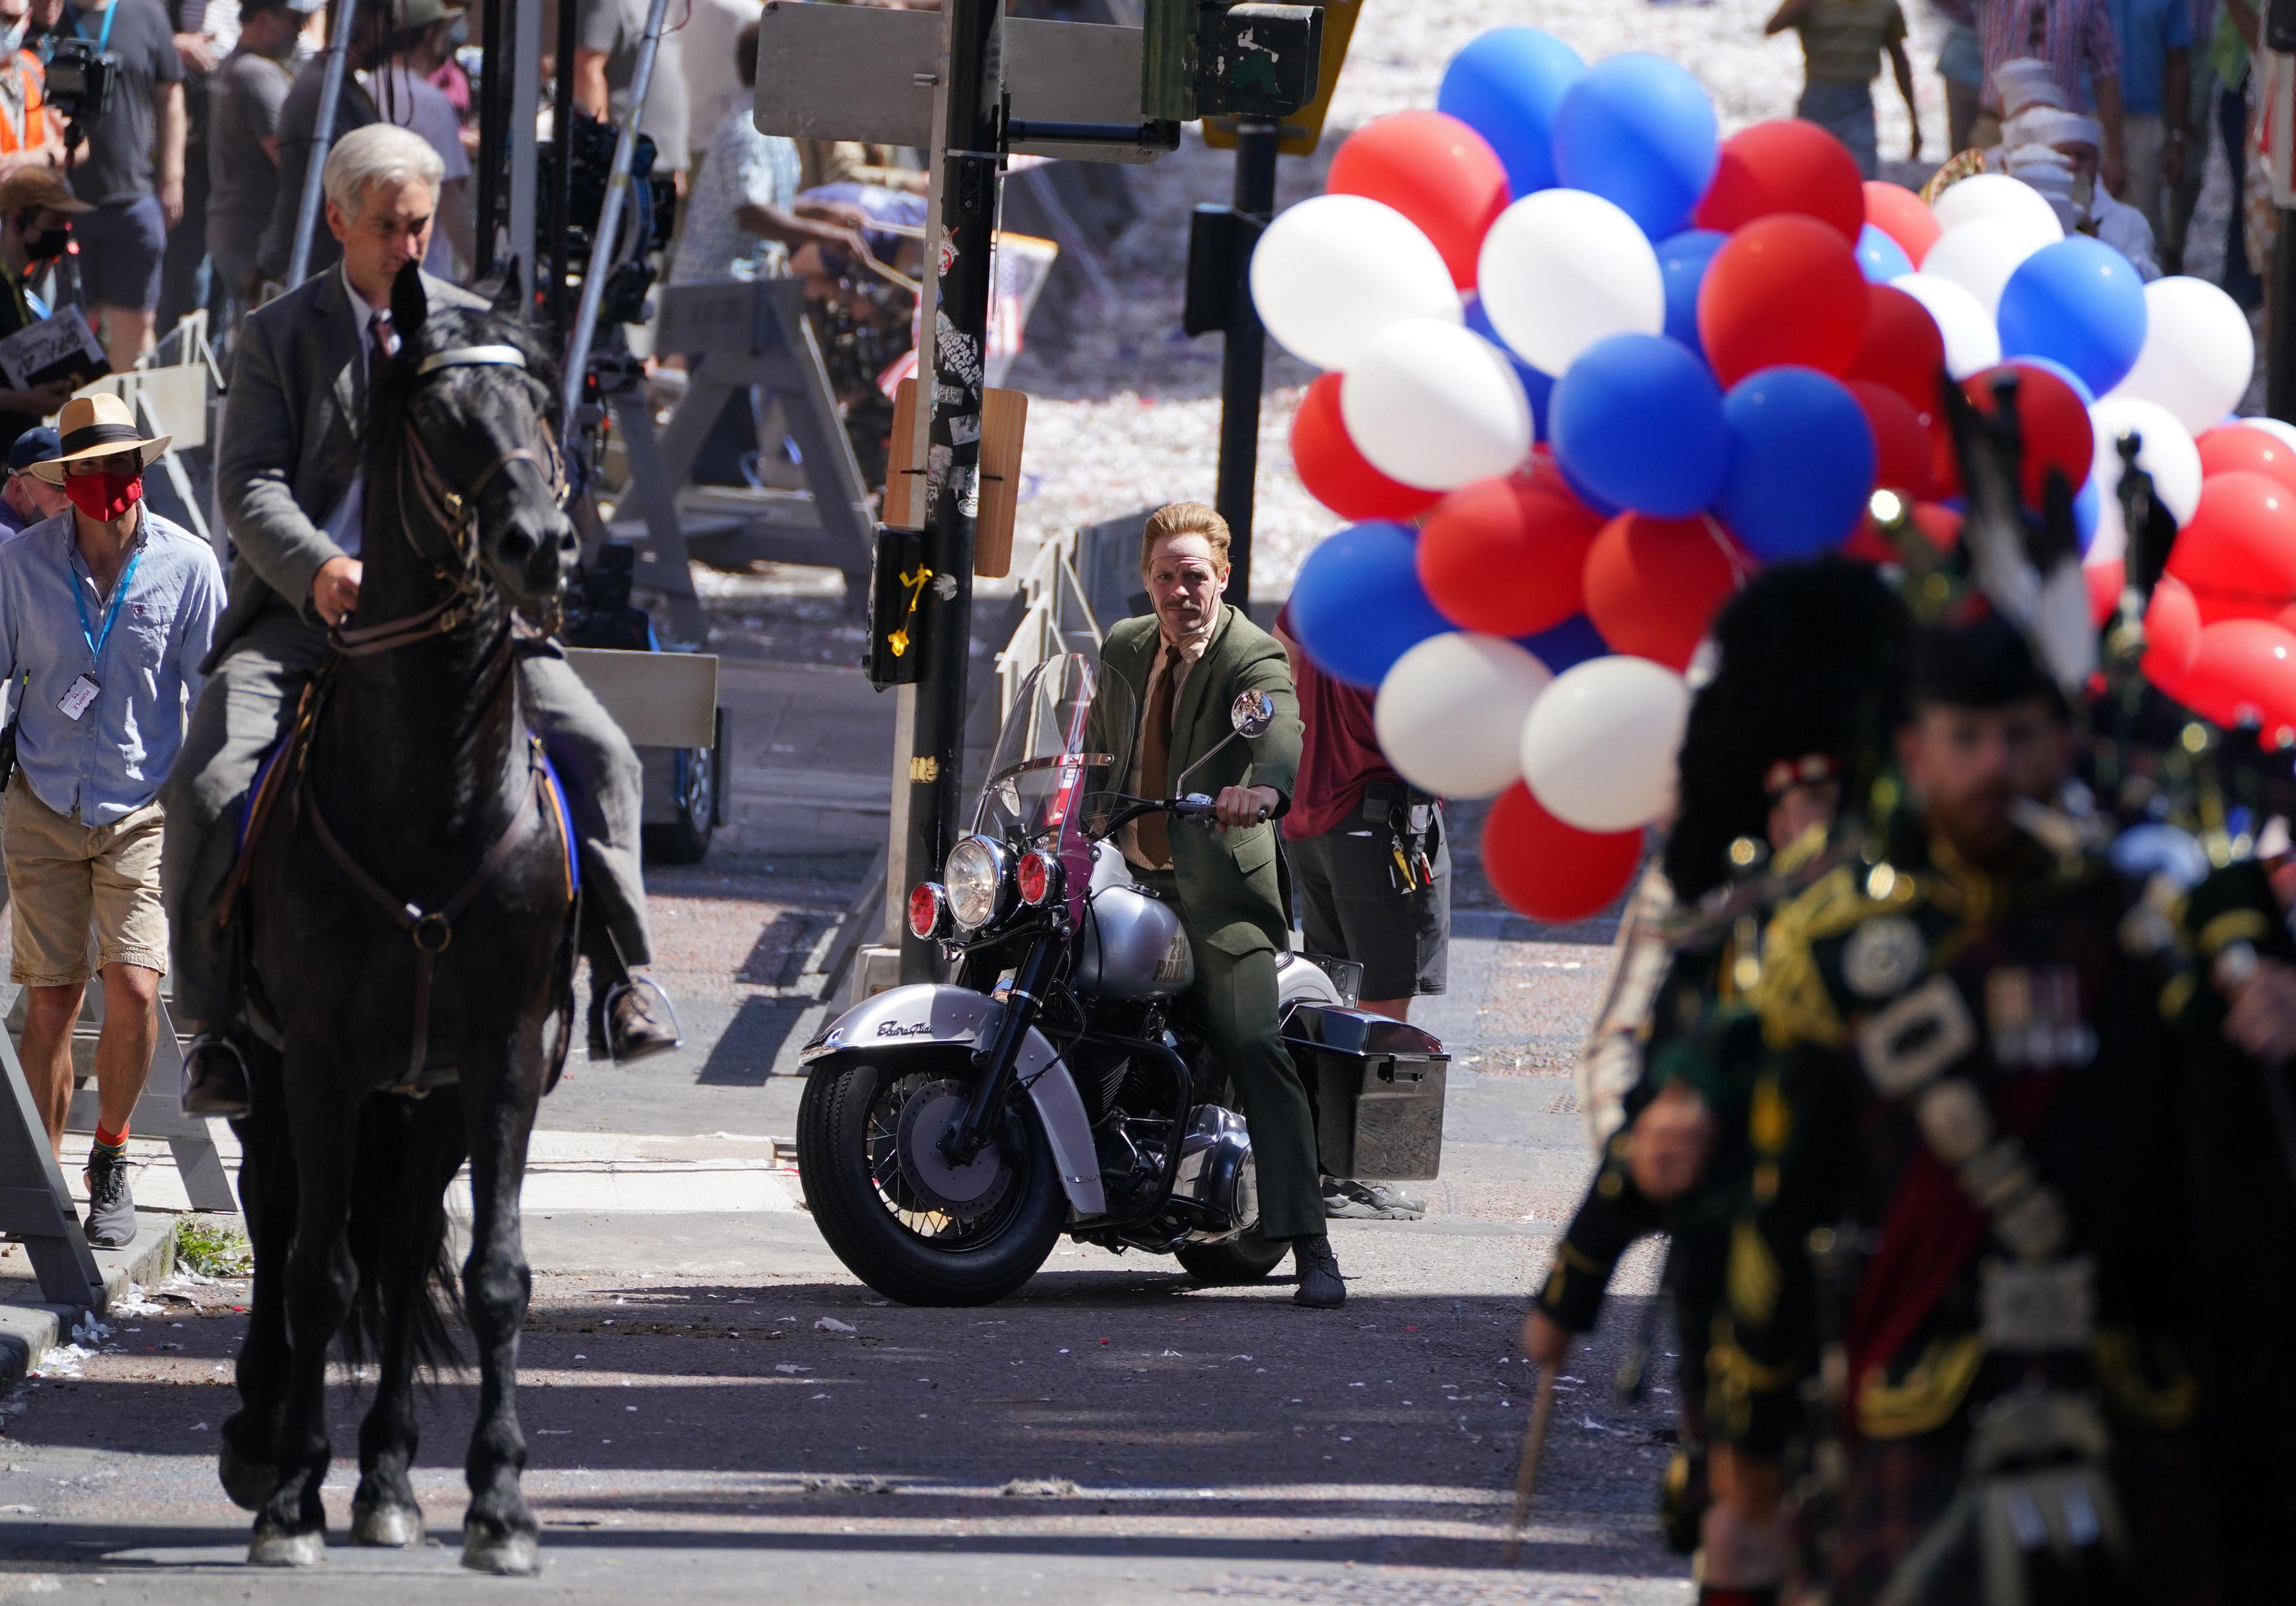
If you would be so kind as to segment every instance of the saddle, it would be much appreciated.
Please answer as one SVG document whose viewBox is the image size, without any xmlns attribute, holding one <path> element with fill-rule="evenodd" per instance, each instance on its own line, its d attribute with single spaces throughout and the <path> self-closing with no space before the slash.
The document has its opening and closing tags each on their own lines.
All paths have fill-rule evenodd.
<svg viewBox="0 0 2296 1606">
<path fill-rule="evenodd" d="M 473 904 L 525 836 L 529 810 L 517 807 L 472 872 L 451 896 L 430 910 L 391 892 L 349 853 L 330 826 L 308 784 L 311 741 L 326 705 L 338 659 L 331 656 L 303 689 L 294 720 L 258 770 L 238 822 L 236 855 L 217 909 L 218 924 L 227 930 L 242 905 L 257 850 L 279 822 L 283 803 L 289 820 L 307 815 L 316 837 L 347 880 L 406 932 L 416 951 L 411 1043 L 406 1072 L 388 1091 L 418 1096 L 458 1079 L 456 1067 L 430 1063 L 430 1000 L 438 958 L 452 945 L 455 922 Z M 536 735 L 529 732 L 527 747 L 532 801 L 554 825 L 561 846 L 570 912 L 579 911 L 580 862 L 564 784 Z M 570 996 L 562 1017 L 567 1024 L 551 1057 L 550 1087 L 558 1080 L 571 1038 Z M 250 994 L 248 1012 L 258 1034 L 277 1044 L 277 1028 Z M 571 945 L 576 922 L 569 920 L 567 943 Z"/>
</svg>

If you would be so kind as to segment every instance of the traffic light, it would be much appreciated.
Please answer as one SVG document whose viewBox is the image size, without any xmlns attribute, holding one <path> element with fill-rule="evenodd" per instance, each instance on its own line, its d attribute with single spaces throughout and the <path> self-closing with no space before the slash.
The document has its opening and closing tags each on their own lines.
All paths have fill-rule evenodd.
<svg viewBox="0 0 2296 1606">
<path fill-rule="evenodd" d="M 1211 0 L 1146 0 L 1142 75 L 1142 116 L 1148 120 L 1194 121 L 1207 116 L 1285 117 L 1313 101 L 1318 86 L 1323 24 L 1321 6 Z"/>
</svg>

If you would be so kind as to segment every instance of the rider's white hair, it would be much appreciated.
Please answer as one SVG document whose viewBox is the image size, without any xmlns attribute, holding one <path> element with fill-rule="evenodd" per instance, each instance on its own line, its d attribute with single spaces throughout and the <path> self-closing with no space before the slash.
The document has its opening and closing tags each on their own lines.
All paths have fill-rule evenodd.
<svg viewBox="0 0 2296 1606">
<path fill-rule="evenodd" d="M 444 162 L 432 146 L 418 134 L 387 122 L 364 126 L 344 135 L 332 149 L 323 172 L 324 196 L 348 218 L 356 219 L 363 209 L 366 187 L 379 181 L 393 186 L 418 180 L 429 185 L 435 200 L 444 179 Z"/>
</svg>

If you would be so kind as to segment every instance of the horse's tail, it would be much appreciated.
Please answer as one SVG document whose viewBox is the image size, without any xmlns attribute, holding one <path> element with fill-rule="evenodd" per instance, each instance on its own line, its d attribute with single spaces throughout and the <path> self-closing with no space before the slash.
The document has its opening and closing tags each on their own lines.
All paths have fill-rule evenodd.
<svg viewBox="0 0 2296 1606">
<path fill-rule="evenodd" d="M 359 1118 L 348 1242 L 357 1270 L 357 1293 L 341 1331 L 344 1358 L 354 1364 L 379 1357 L 392 1307 L 402 1307 L 417 1369 L 459 1372 L 463 1364 L 451 1328 L 460 1313 L 457 1274 L 451 1253 L 444 1193 L 460 1154 L 439 1155 L 431 1138 L 439 1130 L 422 1106 L 441 1099 L 442 1094 L 421 1101 L 382 1095 L 367 1098 Z"/>
</svg>

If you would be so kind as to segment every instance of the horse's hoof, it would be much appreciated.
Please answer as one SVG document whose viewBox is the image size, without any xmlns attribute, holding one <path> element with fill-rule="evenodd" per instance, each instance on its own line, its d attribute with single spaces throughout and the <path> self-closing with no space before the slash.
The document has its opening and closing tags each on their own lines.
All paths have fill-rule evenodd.
<svg viewBox="0 0 2296 1606">
<path fill-rule="evenodd" d="M 419 1543 L 424 1535 L 420 1507 L 402 1504 L 354 1504 L 351 1542 L 363 1546 L 402 1548 Z"/>
<path fill-rule="evenodd" d="M 537 1575 L 541 1567 L 537 1536 L 520 1531 L 493 1536 L 476 1524 L 466 1524 L 462 1565 L 472 1569 L 501 1576 L 529 1577 Z"/>
<path fill-rule="evenodd" d="M 278 1567 L 311 1567 L 324 1562 L 325 1552 L 324 1532 L 316 1529 L 292 1534 L 272 1531 L 258 1531 L 250 1541 L 248 1560 L 250 1565 Z"/>
<path fill-rule="evenodd" d="M 239 1507 L 250 1512 L 260 1511 L 278 1487 L 278 1474 L 275 1464 L 243 1455 L 226 1438 L 218 1455 L 219 1479 L 229 1498 Z"/>
</svg>

